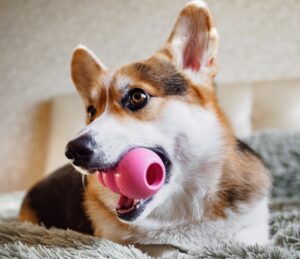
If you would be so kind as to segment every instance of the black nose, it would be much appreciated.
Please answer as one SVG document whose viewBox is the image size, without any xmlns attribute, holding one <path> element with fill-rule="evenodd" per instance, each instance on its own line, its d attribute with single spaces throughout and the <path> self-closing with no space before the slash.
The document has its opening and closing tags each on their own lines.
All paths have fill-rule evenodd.
<svg viewBox="0 0 300 259">
<path fill-rule="evenodd" d="M 71 141 L 67 144 L 65 154 L 67 158 L 73 160 L 73 164 L 80 166 L 87 163 L 92 157 L 95 151 L 95 143 L 93 139 L 90 135 L 83 135 L 78 138 Z"/>
</svg>

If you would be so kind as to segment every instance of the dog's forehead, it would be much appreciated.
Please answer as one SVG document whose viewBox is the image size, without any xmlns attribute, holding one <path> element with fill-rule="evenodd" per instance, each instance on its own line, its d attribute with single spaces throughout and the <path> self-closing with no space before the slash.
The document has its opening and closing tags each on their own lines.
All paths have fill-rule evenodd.
<svg viewBox="0 0 300 259">
<path fill-rule="evenodd" d="M 103 84 L 106 89 L 115 88 L 121 91 L 129 86 L 133 86 L 138 87 L 145 84 L 152 87 L 164 95 L 180 95 L 185 93 L 188 86 L 188 82 L 184 76 L 169 62 L 164 61 L 157 58 L 152 58 L 145 61 L 137 62 L 124 66 L 119 69 L 115 71 L 111 71 L 106 74 L 103 79 Z"/>
<path fill-rule="evenodd" d="M 103 86 L 104 88 L 109 89 L 113 87 L 121 90 L 125 88 L 129 85 L 133 83 L 133 81 L 130 76 L 120 72 L 119 70 L 115 71 L 110 71 L 104 76 L 102 80 Z"/>
</svg>

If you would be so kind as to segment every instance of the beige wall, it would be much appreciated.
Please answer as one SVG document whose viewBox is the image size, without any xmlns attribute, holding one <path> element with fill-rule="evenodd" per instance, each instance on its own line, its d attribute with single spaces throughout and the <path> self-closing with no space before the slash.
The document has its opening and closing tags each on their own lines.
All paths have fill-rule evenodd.
<svg viewBox="0 0 300 259">
<path fill-rule="evenodd" d="M 1 122 L 0 131 L 1 144 L 0 149 L 0 191 L 4 191 L 28 187 L 34 179 L 41 177 L 45 164 L 45 154 L 47 147 L 49 108 L 48 101 L 55 96 L 74 92 L 69 74 L 69 61 L 72 50 L 78 43 L 86 44 L 109 66 L 115 67 L 134 60 L 145 58 L 163 44 L 181 7 L 185 4 L 186 0 L 132 0 L 122 1 L 100 0 L 96 1 L 66 0 L 39 0 L 0 0 L 0 118 Z M 267 1 L 255 0 L 212 0 L 208 2 L 216 18 L 221 40 L 220 49 L 220 73 L 217 80 L 222 83 L 249 81 L 300 78 L 299 60 L 300 54 L 300 36 L 298 32 L 300 27 L 300 1 L 292 0 L 272 0 Z"/>
</svg>

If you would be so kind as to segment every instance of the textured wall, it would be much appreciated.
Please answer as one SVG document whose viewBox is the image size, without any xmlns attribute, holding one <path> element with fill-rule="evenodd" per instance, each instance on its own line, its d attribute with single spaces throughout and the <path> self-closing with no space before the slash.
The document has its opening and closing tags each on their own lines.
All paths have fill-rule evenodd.
<svg viewBox="0 0 300 259">
<path fill-rule="evenodd" d="M 47 102 L 51 97 L 74 91 L 69 77 L 69 62 L 72 49 L 79 43 L 83 43 L 92 48 L 105 64 L 114 67 L 138 59 L 145 58 L 163 44 L 179 11 L 186 1 L 182 0 L 133 0 L 121 1 L 102 0 L 94 1 L 66 0 L 62 1 L 58 0 L 49 1 L 45 0 L 0 0 L 0 101 L 1 105 L 0 114 L 1 125 L 0 130 L 1 145 L 0 150 L 0 191 L 24 188 L 32 183 L 32 179 L 40 177 L 45 165 L 44 157 L 47 144 L 49 106 Z M 299 15 L 300 11 L 300 0 L 272 0 L 267 1 L 255 0 L 210 0 L 209 4 L 216 18 L 221 40 L 220 51 L 220 71 L 218 81 L 227 83 L 231 82 L 300 77 L 299 61 L 300 53 Z"/>
</svg>

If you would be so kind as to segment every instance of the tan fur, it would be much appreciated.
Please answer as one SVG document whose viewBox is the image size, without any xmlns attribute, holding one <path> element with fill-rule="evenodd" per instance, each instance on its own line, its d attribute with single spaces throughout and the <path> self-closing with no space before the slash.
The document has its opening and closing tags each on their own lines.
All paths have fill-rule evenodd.
<svg viewBox="0 0 300 259">
<path fill-rule="evenodd" d="M 35 224 L 39 224 L 40 222 L 40 221 L 37 216 L 35 212 L 34 212 L 30 206 L 28 201 L 27 198 L 25 198 L 21 206 L 20 212 L 19 215 L 19 220 L 23 222 L 30 222 Z"/>
<path fill-rule="evenodd" d="M 110 211 L 109 208 L 104 205 L 103 200 L 108 198 L 105 195 L 106 189 L 100 185 L 97 179 L 97 175 L 89 175 L 87 184 L 84 196 L 84 206 L 86 210 L 88 217 L 91 219 L 94 231 L 94 235 L 100 237 L 104 237 L 108 238 L 113 241 L 125 244 L 125 242 L 121 238 L 123 233 L 129 233 L 129 226 L 119 221 L 116 216 L 114 211 Z"/>
<path fill-rule="evenodd" d="M 86 49 L 82 48 L 78 48 L 74 51 L 71 63 L 71 72 L 73 82 L 77 82 L 75 84 L 78 91 L 86 104 L 92 101 L 93 93 L 94 89 L 99 87 L 98 81 L 101 75 L 105 74 L 106 72 L 100 63 L 95 60 L 91 53 L 89 53 Z M 98 90 L 100 89 L 95 89 Z"/>
</svg>

